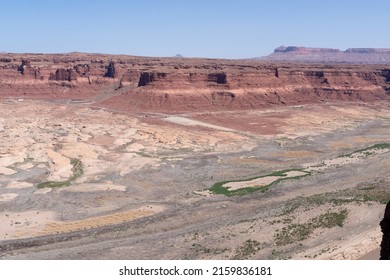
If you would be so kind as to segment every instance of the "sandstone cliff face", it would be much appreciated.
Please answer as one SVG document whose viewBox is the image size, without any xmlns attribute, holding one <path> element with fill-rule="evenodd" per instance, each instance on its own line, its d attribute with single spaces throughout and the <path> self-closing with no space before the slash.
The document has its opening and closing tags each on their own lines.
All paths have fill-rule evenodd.
<svg viewBox="0 0 390 280">
<path fill-rule="evenodd" d="M 106 68 L 107 70 L 104 76 L 106 77 L 115 78 L 119 75 L 118 74 L 115 66 L 115 62 L 111 61 L 110 61 L 109 65 Z"/>
<path fill-rule="evenodd" d="M 145 85 L 151 84 L 154 80 L 155 82 L 155 77 L 158 76 L 154 74 L 156 73 L 150 72 L 143 72 L 141 73 L 140 74 L 138 85 L 138 87 L 147 86 Z"/>
<path fill-rule="evenodd" d="M 60 55 L 8 54 L 0 59 L 0 97 L 18 97 L 48 99 L 83 99 L 96 100 L 98 105 L 119 109 L 137 111 L 181 112 L 189 111 L 253 109 L 279 105 L 283 105 L 333 101 L 358 101 L 367 102 L 390 99 L 390 66 L 361 65 L 299 64 L 268 63 L 251 60 L 225 60 L 170 58 L 153 58 L 83 54 L 75 53 Z"/>
<path fill-rule="evenodd" d="M 36 79 L 41 79 L 42 77 L 40 74 L 40 69 L 36 67 L 35 68 L 31 67 L 31 64 L 30 60 L 26 59 L 22 59 L 22 63 L 21 64 L 18 68 L 18 71 L 23 75 L 32 77 Z M 8 61 L 11 62 L 11 61 L 12 60 Z"/>
<path fill-rule="evenodd" d="M 77 80 L 77 75 L 74 69 L 64 69 L 60 68 L 59 70 L 58 68 L 54 74 L 51 73 L 49 77 L 49 80 L 62 81 L 73 81 Z"/>
</svg>

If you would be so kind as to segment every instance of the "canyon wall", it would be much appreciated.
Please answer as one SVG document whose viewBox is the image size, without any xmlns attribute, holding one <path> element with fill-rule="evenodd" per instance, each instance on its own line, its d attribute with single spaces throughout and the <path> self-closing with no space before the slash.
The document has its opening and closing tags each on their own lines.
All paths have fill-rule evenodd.
<svg viewBox="0 0 390 280">
<path fill-rule="evenodd" d="M 97 105 L 123 110 L 138 111 L 176 112 L 197 111 L 254 109 L 280 105 L 291 105 L 309 103 L 336 101 L 367 102 L 390 99 L 390 66 L 382 65 L 316 64 L 280 63 L 251 60 L 192 59 L 186 58 L 158 58 L 76 53 L 69 54 L 0 54 L 0 98 L 69 99 L 86 99 L 92 101 Z M 328 52 L 335 52 L 330 48 Z"/>
</svg>

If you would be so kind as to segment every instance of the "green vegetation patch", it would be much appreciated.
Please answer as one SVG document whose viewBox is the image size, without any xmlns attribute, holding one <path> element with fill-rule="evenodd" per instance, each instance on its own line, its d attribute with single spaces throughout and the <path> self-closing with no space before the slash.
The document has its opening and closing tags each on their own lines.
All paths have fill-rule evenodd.
<svg viewBox="0 0 390 280">
<path fill-rule="evenodd" d="M 269 191 L 270 187 L 284 180 L 295 179 L 299 179 L 313 174 L 305 169 L 289 169 L 287 170 L 282 170 L 278 171 L 268 174 L 247 179 L 239 180 L 224 181 L 215 183 L 209 190 L 215 194 L 222 194 L 228 196 L 239 195 L 243 195 L 258 191 L 264 192 Z M 261 186 L 257 186 L 255 185 L 232 190 L 228 187 L 225 187 L 225 184 L 229 183 L 238 182 L 245 182 L 250 181 L 261 178 L 269 177 L 272 176 L 281 177 L 267 185 Z M 351 157 L 358 153 L 362 153 L 366 156 L 372 155 L 375 150 L 390 149 L 390 143 L 380 143 L 369 147 L 352 152 L 353 153 L 338 156 L 337 158 L 344 157 Z M 296 171 L 304 173 L 303 175 L 295 176 L 287 176 L 288 171 Z M 343 203 L 344 201 L 342 199 L 338 201 L 333 201 L 336 203 Z M 375 199 L 368 197 L 364 199 Z M 321 197 L 316 199 L 322 199 Z"/>
<path fill-rule="evenodd" d="M 305 240 L 313 233 L 315 229 L 321 228 L 325 228 L 342 227 L 346 218 L 347 218 L 348 212 L 346 209 L 344 209 L 338 212 L 328 212 L 312 219 L 305 223 L 300 224 L 294 223 L 282 228 L 281 231 L 276 233 L 274 237 L 275 237 L 276 245 L 281 246 L 286 245 Z"/>
<path fill-rule="evenodd" d="M 250 256 L 253 255 L 261 249 L 261 245 L 258 241 L 249 239 L 245 241 L 243 245 L 237 248 L 235 254 L 232 259 L 245 259 Z"/>
<path fill-rule="evenodd" d="M 40 183 L 36 186 L 39 188 L 58 188 L 71 185 L 69 184 L 71 183 L 67 180 L 68 181 L 49 181 L 41 183 Z"/>
<path fill-rule="evenodd" d="M 344 223 L 345 220 L 349 212 L 345 209 L 343 209 L 339 212 L 328 212 L 319 216 L 316 218 L 314 218 L 313 222 L 317 228 L 332 228 L 337 226 L 338 227 L 343 227 Z"/>
<path fill-rule="evenodd" d="M 193 248 L 196 252 L 197 253 L 202 253 L 207 254 L 218 255 L 230 250 L 231 249 L 225 248 L 211 248 L 205 247 L 199 244 L 195 243 L 193 244 L 192 245 L 192 250 Z"/>
<path fill-rule="evenodd" d="M 228 196 L 239 195 L 243 195 L 254 192 L 259 191 L 264 192 L 268 191 L 270 187 L 284 180 L 295 179 L 299 179 L 311 175 L 311 172 L 306 171 L 302 169 L 290 169 L 278 171 L 265 175 L 254 177 L 247 179 L 239 180 L 225 181 L 216 183 L 209 189 L 212 193 L 217 194 L 222 194 Z M 228 187 L 224 187 L 225 184 L 232 182 L 242 182 L 251 181 L 259 178 L 272 177 L 281 177 L 270 184 L 263 186 L 255 186 L 246 187 L 234 190 L 230 190 Z M 298 171 L 306 174 L 301 175 L 288 177 L 286 173 L 292 171 Z"/>
<path fill-rule="evenodd" d="M 349 154 L 346 154 L 338 156 L 338 158 L 343 157 L 350 157 L 357 153 L 362 153 L 366 155 L 367 156 L 372 155 L 372 151 L 376 150 L 389 149 L 390 149 L 390 143 L 380 143 L 369 147 L 358 150 L 355 151 Z"/>
<path fill-rule="evenodd" d="M 83 167 L 81 160 L 73 158 L 70 161 L 73 167 L 71 169 L 73 173 L 71 177 L 67 180 L 63 181 L 49 181 L 41 183 L 40 183 L 36 186 L 39 188 L 58 188 L 66 186 L 70 186 L 71 182 L 75 180 L 81 176 L 84 172 Z"/>
<path fill-rule="evenodd" d="M 337 191 L 314 195 L 307 197 L 299 197 L 287 202 L 282 211 L 281 216 L 291 214 L 299 208 L 303 208 L 307 210 L 326 204 L 330 204 L 334 206 L 338 206 L 353 203 L 367 203 L 374 202 L 382 204 L 385 204 L 390 201 L 390 193 L 389 182 L 382 180 L 371 183 L 361 183 L 356 187 Z"/>
<path fill-rule="evenodd" d="M 291 259 L 291 252 L 287 251 L 285 251 L 277 249 L 273 249 L 271 253 L 268 257 L 268 259 L 273 260 L 286 260 Z"/>
</svg>

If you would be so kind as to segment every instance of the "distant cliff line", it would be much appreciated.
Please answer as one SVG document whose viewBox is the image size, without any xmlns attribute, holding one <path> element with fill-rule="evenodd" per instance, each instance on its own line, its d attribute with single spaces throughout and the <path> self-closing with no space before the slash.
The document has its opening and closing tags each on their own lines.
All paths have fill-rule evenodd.
<svg viewBox="0 0 390 280">
<path fill-rule="evenodd" d="M 267 56 L 258 59 L 262 60 L 284 62 L 296 62 L 329 63 L 338 63 L 361 64 L 390 64 L 390 48 L 349 48 L 343 52 L 339 49 L 327 48 L 313 48 L 294 46 L 281 46 L 276 48 L 273 53 Z"/>
</svg>

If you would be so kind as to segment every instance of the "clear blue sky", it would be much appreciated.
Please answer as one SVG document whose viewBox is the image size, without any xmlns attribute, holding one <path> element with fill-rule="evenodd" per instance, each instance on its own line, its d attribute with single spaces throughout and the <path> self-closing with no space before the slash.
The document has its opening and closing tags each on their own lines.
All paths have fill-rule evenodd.
<svg viewBox="0 0 390 280">
<path fill-rule="evenodd" d="M 257 0 L 108 0 L 0 0 L 0 51 L 13 52 L 32 52 L 55 53 L 75 51 L 150 56 L 172 56 L 179 53 L 185 56 L 195 57 L 245 58 L 267 55 L 280 45 L 294 45 L 312 47 L 326 47 L 344 49 L 351 47 L 377 47 L 390 48 L 390 0 L 382 0 Z"/>
</svg>

